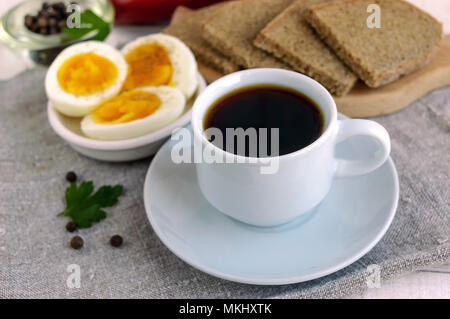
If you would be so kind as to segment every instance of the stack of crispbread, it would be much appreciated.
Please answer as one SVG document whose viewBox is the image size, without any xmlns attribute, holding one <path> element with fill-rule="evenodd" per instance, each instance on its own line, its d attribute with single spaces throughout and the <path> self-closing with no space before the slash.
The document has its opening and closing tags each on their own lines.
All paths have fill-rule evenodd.
<svg viewBox="0 0 450 319">
<path fill-rule="evenodd" d="M 266 51 L 287 62 L 297 71 L 305 74 L 315 79 L 321 83 L 336 95 L 343 95 L 350 91 L 357 80 L 357 78 L 350 69 L 346 67 L 332 51 L 321 40 L 305 20 L 306 9 L 314 5 L 328 2 L 331 0 L 298 0 L 260 31 L 253 44 Z"/>
<path fill-rule="evenodd" d="M 309 8 L 305 18 L 314 28 L 320 36 L 349 67 L 370 87 L 375 88 L 393 81 L 397 79 L 402 75 L 412 72 L 428 62 L 433 48 L 439 43 L 443 34 L 443 26 L 429 15 L 408 2 L 395 0 L 340 0 Z M 361 14 L 371 8 L 376 15 L 375 3 L 379 8 L 380 28 L 369 27 L 368 14 Z"/>
<path fill-rule="evenodd" d="M 213 47 L 201 37 L 202 27 L 206 20 L 211 16 L 219 9 L 228 4 L 225 2 L 216 4 L 197 10 L 181 23 L 173 24 L 163 30 L 163 33 L 169 34 L 177 37 L 190 47 L 197 58 L 205 64 L 226 74 L 234 72 L 238 70 L 239 66 Z"/>
<path fill-rule="evenodd" d="M 226 8 L 215 13 L 203 26 L 203 33 L 204 39 L 227 55 L 238 64 L 246 68 L 259 68 L 263 67 L 290 68 L 281 61 L 254 46 L 252 42 L 261 30 L 273 19 L 291 4 L 293 0 L 242 0 L 229 3 Z"/>
<path fill-rule="evenodd" d="M 348 93 L 359 78 L 368 86 L 375 88 L 393 81 L 419 68 L 428 62 L 432 52 L 442 37 L 442 25 L 429 15 L 407 2 L 398 0 L 237 0 L 218 4 L 197 11 L 186 19 L 167 28 L 163 31 L 180 38 L 192 49 L 200 61 L 224 73 L 229 73 L 241 68 L 253 68 L 270 67 L 290 69 L 303 73 L 317 80 L 336 96 L 342 96 Z M 368 19 L 373 19 L 371 12 L 378 9 L 381 14 L 379 28 L 373 26 Z"/>
</svg>

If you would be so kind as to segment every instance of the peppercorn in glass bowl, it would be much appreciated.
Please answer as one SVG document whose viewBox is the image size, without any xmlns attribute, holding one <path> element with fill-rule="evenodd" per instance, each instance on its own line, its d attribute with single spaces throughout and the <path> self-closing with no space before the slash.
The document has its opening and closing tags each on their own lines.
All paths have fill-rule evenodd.
<svg viewBox="0 0 450 319">
<path fill-rule="evenodd" d="M 0 41 L 16 52 L 35 63 L 49 65 L 62 49 L 77 42 L 89 40 L 104 40 L 109 33 L 114 21 L 114 8 L 109 0 L 27 0 L 12 8 L 0 18 Z"/>
</svg>

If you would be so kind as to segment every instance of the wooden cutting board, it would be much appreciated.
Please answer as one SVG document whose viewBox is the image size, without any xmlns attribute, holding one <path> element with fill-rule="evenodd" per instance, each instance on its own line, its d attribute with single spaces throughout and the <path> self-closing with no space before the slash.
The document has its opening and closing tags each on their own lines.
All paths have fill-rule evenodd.
<svg viewBox="0 0 450 319">
<path fill-rule="evenodd" d="M 373 117 L 391 113 L 402 109 L 421 97 L 434 90 L 445 86 L 450 85 L 450 35 L 446 35 L 443 39 L 440 45 L 429 64 L 422 68 L 392 83 L 376 89 L 369 88 L 361 82 L 356 85 L 349 94 L 343 97 L 334 97 L 339 111 L 347 116 L 356 118 L 367 117 Z M 217 71 L 200 63 L 198 65 L 200 73 L 203 75 L 208 83 L 212 82 L 224 75 Z M 184 7 L 178 7 L 172 18 L 172 23 L 175 23 L 190 15 L 193 11 Z"/>
</svg>

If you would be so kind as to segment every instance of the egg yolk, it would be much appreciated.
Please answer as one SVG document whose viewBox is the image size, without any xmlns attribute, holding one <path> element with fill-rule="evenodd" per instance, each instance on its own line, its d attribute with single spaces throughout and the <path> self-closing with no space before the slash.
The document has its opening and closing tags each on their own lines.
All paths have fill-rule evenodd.
<svg viewBox="0 0 450 319">
<path fill-rule="evenodd" d="M 171 85 L 172 73 L 172 67 L 168 52 L 164 47 L 158 44 L 153 43 L 142 45 L 133 50 L 126 55 L 125 58 L 129 66 L 128 75 L 123 86 L 124 91 L 144 86 L 148 86 Z"/>
<path fill-rule="evenodd" d="M 65 61 L 58 70 L 57 77 L 60 87 L 65 91 L 72 94 L 81 95 L 88 95 L 100 92 L 111 86 L 116 80 L 118 76 L 118 68 L 108 59 L 93 53 L 84 53 L 73 56 Z"/>
<path fill-rule="evenodd" d="M 161 106 L 161 101 L 157 95 L 143 91 L 132 91 L 130 92 L 125 92 L 103 103 L 94 111 L 93 116 L 94 121 L 101 123 L 115 124 L 128 122 L 144 118 L 155 112 Z"/>
</svg>

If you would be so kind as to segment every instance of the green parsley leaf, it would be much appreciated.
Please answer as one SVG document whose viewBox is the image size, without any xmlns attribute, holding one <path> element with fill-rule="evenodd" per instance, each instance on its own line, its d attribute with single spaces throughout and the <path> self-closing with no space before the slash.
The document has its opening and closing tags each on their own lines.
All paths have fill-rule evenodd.
<svg viewBox="0 0 450 319">
<path fill-rule="evenodd" d="M 91 32 L 96 31 L 95 36 L 90 40 L 96 40 L 101 41 L 105 40 L 108 35 L 110 31 L 110 25 L 97 15 L 90 9 L 87 9 L 80 14 L 80 21 L 81 27 L 77 28 L 70 28 L 66 26 L 63 30 L 64 36 L 64 40 L 69 41 L 74 41 L 82 38 Z"/>
<path fill-rule="evenodd" d="M 84 182 L 77 187 L 76 183 L 72 183 L 66 190 L 66 209 L 57 216 L 69 216 L 79 228 L 87 228 L 92 226 L 92 223 L 98 222 L 105 218 L 106 218 L 106 212 L 101 209 L 102 208 L 113 206 L 117 203 L 119 197 L 122 193 L 123 189 L 122 185 L 108 186 L 102 186 L 92 195 L 94 188 L 93 181 Z"/>
</svg>

